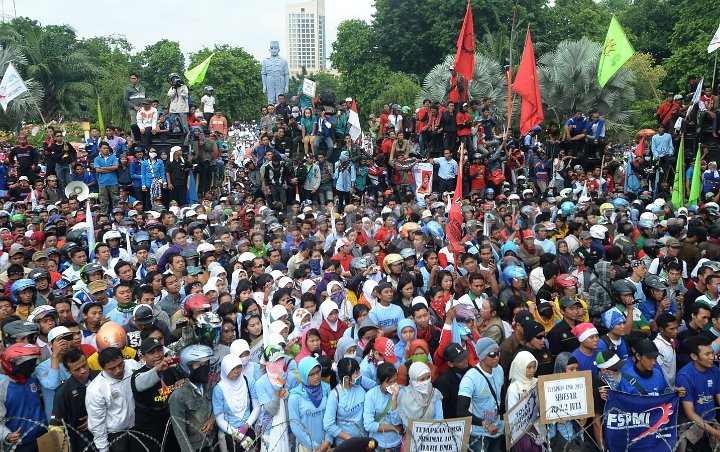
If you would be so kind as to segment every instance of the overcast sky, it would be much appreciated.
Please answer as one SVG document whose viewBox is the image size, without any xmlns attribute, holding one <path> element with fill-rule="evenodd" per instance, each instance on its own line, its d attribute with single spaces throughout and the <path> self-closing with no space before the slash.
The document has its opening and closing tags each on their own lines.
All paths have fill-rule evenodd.
<svg viewBox="0 0 720 452">
<path fill-rule="evenodd" d="M 81 38 L 103 35 L 124 34 L 137 51 L 164 38 L 179 42 L 182 50 L 185 54 L 207 47 L 211 48 L 216 44 L 226 44 L 240 46 L 260 60 L 268 56 L 269 41 L 280 40 L 281 56 L 285 56 L 284 5 L 295 2 L 291 0 L 205 0 L 191 2 L 187 0 L 166 1 L 146 0 L 128 2 L 115 0 L 15 0 L 17 16 L 26 16 L 39 21 L 43 24 L 67 24 L 73 27 Z M 369 21 L 374 11 L 373 0 L 326 0 L 327 39 L 330 44 L 335 41 L 337 25 L 343 20 L 357 18 Z M 7 7 L 13 0 L 0 0 Z M 330 56 L 331 46 L 326 53 Z"/>
</svg>

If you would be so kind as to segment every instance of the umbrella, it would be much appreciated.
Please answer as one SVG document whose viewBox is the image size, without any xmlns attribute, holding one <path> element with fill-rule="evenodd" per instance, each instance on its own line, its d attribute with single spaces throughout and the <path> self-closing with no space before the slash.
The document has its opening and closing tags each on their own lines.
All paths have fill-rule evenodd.
<svg viewBox="0 0 720 452">
<path fill-rule="evenodd" d="M 652 129 L 643 129 L 639 131 L 638 131 L 636 135 L 636 136 L 641 137 L 651 137 L 656 134 L 656 131 Z"/>
</svg>

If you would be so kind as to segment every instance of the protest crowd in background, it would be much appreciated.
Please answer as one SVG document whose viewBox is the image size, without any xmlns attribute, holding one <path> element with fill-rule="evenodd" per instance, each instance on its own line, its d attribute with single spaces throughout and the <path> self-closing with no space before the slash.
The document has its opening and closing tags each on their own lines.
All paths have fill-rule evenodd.
<svg viewBox="0 0 720 452">
<path fill-rule="evenodd" d="M 715 361 L 720 349 L 720 171 L 703 146 L 685 149 L 685 135 L 717 137 L 717 89 L 690 77 L 687 92 L 669 93 L 657 112 L 658 127 L 634 143 L 612 144 L 601 114 L 582 110 L 558 124 L 524 112 L 518 130 L 500 121 L 494 99 L 470 99 L 460 63 L 450 73 L 446 100 L 415 109 L 389 102 L 361 125 L 353 99 L 339 99 L 319 86 L 317 96 L 283 94 L 246 123 L 225 118 L 211 86 L 200 100 L 190 98 L 182 77 L 171 73 L 167 106 L 149 97 L 134 73 L 123 96 L 132 121 L 131 129 L 93 129 L 81 148 L 65 142 L 62 124 L 48 127 L 42 149 L 33 148 L 23 136 L 5 155 L 0 171 L 1 210 L 0 321 L 3 342 L 0 411 L 3 446 L 30 452 L 53 431 L 65 434 L 71 450 L 262 451 L 410 451 L 412 422 L 469 418 L 468 451 L 499 451 L 507 448 L 505 414 L 537 391 L 538 378 L 588 371 L 593 411 L 585 417 L 543 423 L 534 419 L 513 446 L 516 451 L 613 451 L 617 441 L 693 451 L 710 451 L 720 438 L 715 410 L 720 400 L 720 372 Z M 627 424 L 657 417 L 662 420 L 646 435 L 626 439 Z M 692 150 L 698 157 L 685 172 L 678 156 Z M 624 417 L 635 409 L 635 395 L 651 405 L 647 411 Z M 561 393 L 556 400 L 575 399 L 577 394 Z M 653 397 L 669 398 L 656 408 Z"/>
</svg>

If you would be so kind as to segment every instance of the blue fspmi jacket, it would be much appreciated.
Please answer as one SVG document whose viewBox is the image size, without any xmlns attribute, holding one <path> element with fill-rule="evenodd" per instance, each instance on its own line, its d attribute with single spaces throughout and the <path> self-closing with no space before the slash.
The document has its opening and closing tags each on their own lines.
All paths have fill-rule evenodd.
<svg viewBox="0 0 720 452">
<path fill-rule="evenodd" d="M 40 385 L 37 379 L 31 377 L 23 384 L 18 383 L 3 375 L 0 380 L 0 438 L 4 439 L 10 433 L 20 430 L 21 436 L 20 445 L 33 444 L 35 440 L 46 432 L 47 419 L 44 413 L 40 398 Z"/>
</svg>

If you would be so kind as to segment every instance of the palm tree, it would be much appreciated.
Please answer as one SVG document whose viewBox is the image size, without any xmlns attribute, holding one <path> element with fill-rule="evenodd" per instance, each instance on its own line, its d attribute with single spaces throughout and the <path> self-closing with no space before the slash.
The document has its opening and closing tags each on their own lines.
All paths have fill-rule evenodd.
<svg viewBox="0 0 720 452">
<path fill-rule="evenodd" d="M 507 101 L 507 87 L 503 71 L 500 64 L 484 55 L 476 53 L 474 62 L 475 66 L 473 77 L 469 84 L 469 99 L 481 100 L 484 96 L 493 99 L 497 105 L 505 105 Z M 416 107 L 421 107 L 424 99 L 429 99 L 433 102 L 447 103 L 447 96 L 445 91 L 450 75 L 450 67 L 454 61 L 454 55 L 447 55 L 443 63 L 435 66 L 425 77 L 422 88 L 416 99 Z M 496 112 L 500 120 L 504 120 L 507 115 L 500 107 Z"/>
<path fill-rule="evenodd" d="M 41 86 L 33 79 L 24 80 L 28 90 L 10 102 L 7 111 L 3 113 L 10 118 L 17 128 L 21 122 L 38 117 L 38 106 L 43 97 L 43 91 Z M 0 46 L 0 74 L 4 74 L 9 64 L 13 63 L 16 69 L 20 70 L 27 65 L 27 59 L 18 48 Z"/>
<path fill-rule="evenodd" d="M 9 34 L 3 38 L 3 43 L 17 48 L 27 57 L 27 64 L 23 71 L 26 77 L 36 80 L 45 92 L 40 106 L 46 120 L 57 119 L 63 111 L 75 111 L 77 102 L 84 96 L 95 97 L 92 81 L 100 75 L 90 56 L 79 48 L 73 29 L 63 26 L 42 27 L 29 27 L 20 33 Z"/>
<path fill-rule="evenodd" d="M 632 117 L 638 112 L 627 109 L 635 99 L 635 91 L 633 85 L 636 77 L 631 70 L 622 68 L 611 78 L 604 88 L 599 85 L 597 78 L 597 70 L 602 48 L 601 44 L 583 38 L 577 41 L 562 41 L 555 51 L 543 55 L 538 61 L 538 75 L 544 112 L 546 120 L 555 120 L 561 124 L 579 109 L 587 114 L 597 112 L 605 119 L 606 127 L 612 132 L 623 135 L 630 131 Z"/>
</svg>

